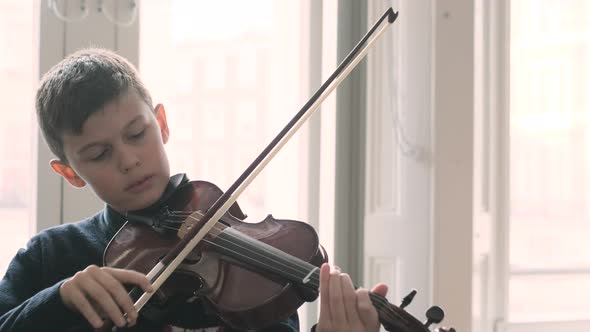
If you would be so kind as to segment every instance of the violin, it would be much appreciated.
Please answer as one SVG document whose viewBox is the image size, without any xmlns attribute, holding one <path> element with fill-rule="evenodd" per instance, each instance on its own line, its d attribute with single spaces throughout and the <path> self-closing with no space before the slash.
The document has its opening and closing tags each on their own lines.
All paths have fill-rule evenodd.
<svg viewBox="0 0 590 332">
<path fill-rule="evenodd" d="M 319 268 L 328 258 L 318 239 L 317 233 L 309 224 L 300 221 L 276 219 L 271 215 L 259 223 L 245 223 L 246 216 L 235 202 L 193 251 L 156 292 L 151 302 L 152 307 L 148 313 L 159 315 L 153 307 L 164 307 L 175 298 L 186 298 L 186 294 L 202 298 L 208 309 L 212 311 L 231 327 L 242 330 L 253 330 L 267 327 L 292 315 L 304 302 L 314 301 L 319 295 Z M 105 266 L 134 270 L 147 274 L 169 250 L 185 237 L 190 229 L 201 227 L 204 213 L 224 194 L 216 185 L 205 181 L 192 181 L 180 186 L 161 205 L 158 212 L 150 215 L 128 213 L 128 220 L 111 240 L 104 254 Z M 377 310 L 381 322 L 388 331 L 419 332 L 428 331 L 427 327 L 402 309 L 389 303 L 384 297 L 370 292 L 371 300 Z M 435 324 L 442 319 L 442 309 L 433 306 L 431 315 Z M 156 321 L 159 317 L 147 317 Z"/>
<path fill-rule="evenodd" d="M 226 324 L 239 329 L 255 329 L 268 326 L 293 314 L 304 301 L 312 301 L 317 298 L 319 286 L 319 266 L 328 260 L 325 252 L 319 244 L 318 236 L 312 227 L 300 221 L 275 219 L 270 215 L 264 220 L 256 224 L 242 222 L 246 216 L 235 202 L 228 212 L 220 219 L 209 233 L 154 295 L 152 306 L 164 307 L 170 300 L 187 294 L 204 298 L 208 308 L 213 310 Z M 109 243 L 104 255 L 104 262 L 107 266 L 138 271 L 147 274 L 152 267 L 193 228 L 201 227 L 201 221 L 205 211 L 222 195 L 222 191 L 214 184 L 204 181 L 191 181 L 179 187 L 154 216 L 128 214 L 128 220 Z"/>
<path fill-rule="evenodd" d="M 156 307 L 165 308 L 168 303 L 191 296 L 199 297 L 206 306 L 228 325 L 239 330 L 253 330 L 267 327 L 292 315 L 303 302 L 315 300 L 319 294 L 319 268 L 328 258 L 313 227 L 300 221 L 276 219 L 270 215 L 264 220 L 255 224 L 243 222 L 246 217 L 237 203 L 237 198 L 288 140 L 302 125 L 363 57 L 368 49 L 397 17 L 397 13 L 389 8 L 306 104 L 229 188 L 224 192 L 213 184 L 205 181 L 193 181 L 180 185 L 169 197 L 165 197 L 157 210 L 149 213 L 128 213 L 126 222 L 109 243 L 104 254 L 104 266 L 134 270 L 144 273 L 156 291 L 150 294 L 135 286 L 129 293 L 135 304 L 136 309 L 144 315 L 158 315 Z M 445 312 L 439 307 L 433 306 L 426 312 L 427 320 L 424 324 L 404 310 L 417 292 L 413 291 L 405 297 L 400 306 L 393 305 L 385 298 L 371 292 L 369 296 L 378 313 L 379 320 L 387 331 L 404 332 L 430 332 L 429 327 L 442 321 Z M 440 332 L 454 332 L 439 327 Z"/>
</svg>

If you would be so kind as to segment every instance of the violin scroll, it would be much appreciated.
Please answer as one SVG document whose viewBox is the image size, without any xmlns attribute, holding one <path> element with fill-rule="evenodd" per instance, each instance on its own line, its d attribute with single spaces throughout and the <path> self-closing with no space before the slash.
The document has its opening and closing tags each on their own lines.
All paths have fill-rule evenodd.
<svg viewBox="0 0 590 332">
<path fill-rule="evenodd" d="M 410 304 L 417 292 L 416 290 L 412 290 L 403 300 L 399 307 L 389 303 L 384 297 L 370 292 L 370 298 L 378 313 L 380 322 L 387 331 L 394 332 L 430 332 L 430 325 L 440 323 L 444 317 L 444 311 L 439 306 L 431 306 L 426 312 L 426 322 L 422 323 L 411 314 L 403 309 Z M 442 327 L 434 330 L 436 332 L 455 332 L 455 329 L 451 328 Z"/>
</svg>

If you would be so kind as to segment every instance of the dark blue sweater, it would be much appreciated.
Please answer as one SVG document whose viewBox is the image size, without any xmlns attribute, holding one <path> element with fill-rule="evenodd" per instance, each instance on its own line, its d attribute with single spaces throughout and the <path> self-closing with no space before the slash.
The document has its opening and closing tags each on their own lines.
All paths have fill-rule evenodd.
<svg viewBox="0 0 590 332">
<path fill-rule="evenodd" d="M 91 265 L 101 266 L 103 253 L 108 243 L 125 221 L 124 217 L 108 206 L 104 210 L 93 216 L 77 223 L 66 224 L 51 228 L 36 235 L 27 243 L 27 249 L 20 249 L 11 262 L 4 277 L 0 282 L 0 331 L 94 331 L 81 314 L 69 310 L 63 303 L 58 289 L 64 280 Z M 182 303 L 166 319 L 168 323 L 188 328 L 198 328 L 223 325 L 218 317 L 207 313 L 200 301 L 189 303 Z M 123 331 L 161 331 L 165 324 L 149 321 L 140 315 L 137 325 Z M 288 332 L 299 331 L 298 315 L 294 314 L 291 318 L 271 328 L 266 331 L 284 331 Z M 167 192 L 174 189 L 169 186 Z M 188 181 L 185 176 L 182 182 Z"/>
</svg>

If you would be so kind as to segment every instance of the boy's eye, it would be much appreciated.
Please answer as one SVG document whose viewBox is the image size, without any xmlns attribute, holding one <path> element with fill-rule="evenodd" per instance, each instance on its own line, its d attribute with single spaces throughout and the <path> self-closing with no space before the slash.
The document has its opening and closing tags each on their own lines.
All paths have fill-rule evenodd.
<svg viewBox="0 0 590 332">
<path fill-rule="evenodd" d="M 106 156 L 107 153 L 106 150 L 103 150 L 101 153 L 95 156 L 90 159 L 92 161 L 98 161 L 103 160 Z"/>
<path fill-rule="evenodd" d="M 145 135 L 145 130 L 141 130 L 140 132 L 130 135 L 131 140 L 132 139 L 136 139 L 140 138 Z"/>
</svg>

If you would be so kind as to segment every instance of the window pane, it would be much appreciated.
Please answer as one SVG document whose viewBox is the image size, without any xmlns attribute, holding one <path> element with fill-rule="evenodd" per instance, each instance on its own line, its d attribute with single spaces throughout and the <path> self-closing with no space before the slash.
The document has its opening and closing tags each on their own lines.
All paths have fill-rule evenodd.
<svg viewBox="0 0 590 332">
<path fill-rule="evenodd" d="M 305 96 L 300 92 L 301 60 L 301 18 L 299 2 L 262 0 L 252 1 L 206 1 L 181 0 L 169 1 L 149 0 L 141 2 L 140 33 L 140 57 L 139 66 L 142 76 L 156 103 L 165 104 L 171 135 L 167 148 L 173 173 L 186 172 L 192 180 L 206 180 L 214 183 L 225 191 L 299 109 Z M 298 133 L 240 197 L 237 201 L 248 216 L 247 221 L 256 222 L 263 220 L 271 212 L 275 218 L 307 220 L 299 196 L 306 186 L 300 156 L 306 152 L 301 142 L 302 134 Z"/>
<path fill-rule="evenodd" d="M 511 2 L 511 218 L 510 262 L 512 273 L 510 283 L 510 315 L 512 321 L 590 319 L 589 295 L 590 249 L 588 238 L 590 231 L 589 189 L 590 182 L 590 22 L 587 18 L 590 11 L 590 3 L 583 0 L 521 0 Z"/>
<path fill-rule="evenodd" d="M 0 121 L 0 180 L 0 226 L 2 230 L 0 249 L 0 274 L 4 275 L 8 264 L 19 248 L 24 247 L 30 235 L 30 222 L 32 159 L 31 137 L 33 128 L 35 75 L 34 56 L 36 52 L 33 43 L 33 1 L 5 0 L 0 3 L 0 88 L 3 105 L 2 110 L 2 121 Z"/>
<path fill-rule="evenodd" d="M 140 68 L 141 74 L 156 103 L 164 103 L 171 130 L 171 137 L 167 147 L 173 172 L 187 172 L 191 178 L 208 180 L 225 189 L 231 184 L 298 110 L 302 106 L 300 90 L 300 21 L 298 4 L 264 0 L 252 1 L 225 1 L 221 2 L 177 0 L 165 1 L 142 1 L 141 22 L 151 22 L 140 26 Z M 301 183 L 299 159 L 300 151 L 300 134 L 295 137 L 243 195 L 239 200 L 250 221 L 261 221 L 268 213 L 276 212 L 278 217 L 301 218 L 298 200 Z"/>
</svg>

